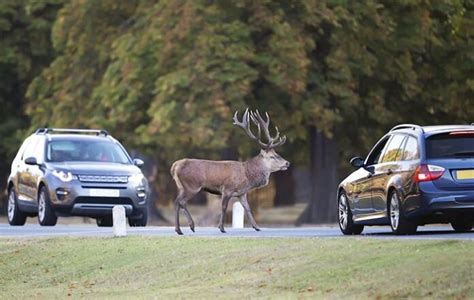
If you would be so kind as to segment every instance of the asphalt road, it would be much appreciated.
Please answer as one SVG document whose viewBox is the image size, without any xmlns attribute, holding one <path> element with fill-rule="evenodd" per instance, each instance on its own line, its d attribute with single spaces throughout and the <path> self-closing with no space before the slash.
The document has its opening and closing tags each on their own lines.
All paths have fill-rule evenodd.
<svg viewBox="0 0 474 300">
<path fill-rule="evenodd" d="M 227 233 L 223 234 L 217 228 L 205 227 L 197 227 L 195 233 L 191 232 L 188 227 L 181 226 L 185 236 L 214 237 L 250 237 L 254 238 L 271 237 L 302 237 L 309 238 L 316 237 L 320 238 L 337 237 L 343 237 L 337 226 L 313 227 L 281 228 L 262 228 L 262 231 L 257 232 L 250 228 L 240 229 L 227 228 Z M 44 227 L 34 224 L 27 224 L 24 226 L 10 226 L 7 224 L 0 224 L 0 237 L 5 238 L 19 238 L 70 236 L 79 237 L 108 236 L 113 236 L 113 228 L 100 228 L 95 225 L 88 224 L 80 225 L 57 225 L 54 227 Z M 450 226 L 424 226 L 418 228 L 418 233 L 414 235 L 404 236 L 396 236 L 392 234 L 389 227 L 366 227 L 361 237 L 366 238 L 393 239 L 413 239 L 428 240 L 432 239 L 439 240 L 445 239 L 454 240 L 469 240 L 474 241 L 474 231 L 467 233 L 455 233 Z M 150 226 L 148 227 L 134 228 L 128 227 L 126 232 L 130 235 L 153 236 L 178 236 L 174 231 L 174 227 Z"/>
</svg>

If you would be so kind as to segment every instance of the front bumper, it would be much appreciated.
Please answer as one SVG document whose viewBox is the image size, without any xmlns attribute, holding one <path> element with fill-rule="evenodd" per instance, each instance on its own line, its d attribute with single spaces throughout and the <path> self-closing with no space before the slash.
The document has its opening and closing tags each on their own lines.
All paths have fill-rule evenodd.
<svg viewBox="0 0 474 300">
<path fill-rule="evenodd" d="M 149 192 L 148 183 L 138 185 L 132 182 L 122 183 L 102 183 L 82 182 L 77 179 L 75 179 L 70 182 L 63 182 L 51 174 L 46 180 L 51 204 L 54 210 L 60 215 L 98 217 L 112 214 L 113 206 L 120 205 L 124 206 L 127 216 L 136 215 L 140 214 L 142 210 L 146 208 L 146 204 L 149 196 Z M 91 192 L 95 190 L 110 191 L 114 191 L 117 196 L 97 196 Z"/>
</svg>

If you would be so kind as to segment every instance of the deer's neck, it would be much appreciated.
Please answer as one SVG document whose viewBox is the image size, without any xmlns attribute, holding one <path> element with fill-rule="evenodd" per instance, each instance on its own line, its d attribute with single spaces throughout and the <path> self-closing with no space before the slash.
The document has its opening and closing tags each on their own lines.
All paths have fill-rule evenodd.
<svg viewBox="0 0 474 300">
<path fill-rule="evenodd" d="M 245 170 L 246 176 L 251 186 L 251 188 L 255 188 L 260 187 L 267 185 L 269 180 L 270 172 L 266 167 L 263 162 L 260 156 L 257 156 L 245 162 Z"/>
</svg>

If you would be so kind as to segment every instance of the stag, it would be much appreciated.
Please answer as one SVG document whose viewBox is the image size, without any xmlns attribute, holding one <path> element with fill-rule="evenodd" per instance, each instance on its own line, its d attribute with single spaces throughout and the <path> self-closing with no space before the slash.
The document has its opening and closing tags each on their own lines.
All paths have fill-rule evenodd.
<svg viewBox="0 0 474 300">
<path fill-rule="evenodd" d="M 253 112 L 246 109 L 241 122 L 238 118 L 238 111 L 233 118 L 233 124 L 243 129 L 247 135 L 261 147 L 260 154 L 244 162 L 236 161 L 215 161 L 196 159 L 182 159 L 174 162 L 171 168 L 171 174 L 177 186 L 178 194 L 175 203 L 175 230 L 177 234 L 182 235 L 179 222 L 179 211 L 183 209 L 190 228 L 194 232 L 194 222 L 187 208 L 187 202 L 201 190 L 214 194 L 221 195 L 222 209 L 218 227 L 222 233 L 225 233 L 224 226 L 224 220 L 229 201 L 233 197 L 237 197 L 244 209 L 248 219 L 255 230 L 261 231 L 256 223 L 247 200 L 247 193 L 251 190 L 262 187 L 268 184 L 270 174 L 277 171 L 289 169 L 290 163 L 275 152 L 274 148 L 285 143 L 286 136 L 281 137 L 279 130 L 275 127 L 276 135 L 272 137 L 269 130 L 270 118 L 266 112 L 266 119 L 262 117 L 258 111 Z M 257 127 L 257 134 L 252 133 L 251 122 Z M 266 141 L 262 140 L 261 135 L 263 131 Z"/>
</svg>

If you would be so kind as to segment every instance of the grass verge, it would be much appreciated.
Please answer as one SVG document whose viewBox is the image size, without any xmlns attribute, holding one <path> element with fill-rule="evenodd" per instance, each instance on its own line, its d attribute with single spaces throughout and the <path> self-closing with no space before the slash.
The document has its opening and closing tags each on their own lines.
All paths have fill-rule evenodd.
<svg viewBox="0 0 474 300">
<path fill-rule="evenodd" d="M 276 297 L 281 298 L 332 297 L 342 298 L 435 297 L 474 298 L 474 243 L 458 241 L 411 241 L 346 238 L 323 239 L 269 238 L 264 239 L 240 238 L 146 237 L 127 237 L 123 238 L 64 238 L 42 239 L 0 239 L 0 299 L 29 298 L 60 298 L 71 296 L 89 298 L 164 298 L 223 298 Z"/>
</svg>

